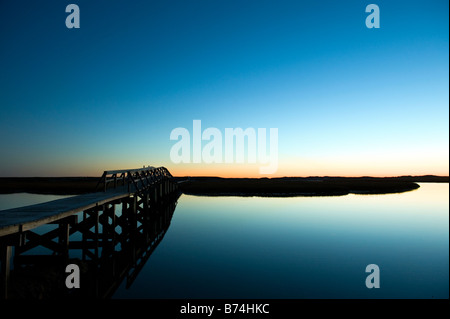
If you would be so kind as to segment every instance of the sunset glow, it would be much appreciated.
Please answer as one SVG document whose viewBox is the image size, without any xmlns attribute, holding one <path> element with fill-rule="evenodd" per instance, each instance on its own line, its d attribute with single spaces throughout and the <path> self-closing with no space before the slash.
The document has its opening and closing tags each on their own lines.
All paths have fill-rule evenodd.
<svg viewBox="0 0 450 319">
<path fill-rule="evenodd" d="M 145 165 L 165 166 L 175 175 L 236 177 L 445 175 L 449 175 L 449 66 L 448 1 L 412 1 L 405 10 L 404 4 L 391 1 L 378 1 L 382 24 L 376 30 L 366 27 L 365 3 L 326 1 L 310 3 L 299 1 L 226 1 L 187 1 L 127 3 L 120 1 L 78 1 L 82 21 L 78 30 L 65 27 L 65 4 L 43 5 L 38 2 L 2 1 L 0 12 L 1 43 L 0 60 L 2 94 L 0 98 L 0 176 L 100 176 L 104 170 L 141 167 Z M 193 120 L 201 120 L 202 129 L 211 128 L 224 133 L 227 128 L 278 129 L 278 168 L 274 174 L 261 174 L 258 163 L 175 163 L 169 153 L 176 142 L 169 137 L 175 128 L 184 128 L 192 134 Z"/>
</svg>

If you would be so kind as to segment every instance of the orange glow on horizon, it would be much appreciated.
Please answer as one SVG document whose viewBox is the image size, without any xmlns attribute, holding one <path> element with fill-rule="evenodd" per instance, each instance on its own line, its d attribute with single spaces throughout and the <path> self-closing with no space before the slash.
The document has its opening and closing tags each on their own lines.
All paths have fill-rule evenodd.
<svg viewBox="0 0 450 319">
<path fill-rule="evenodd" d="M 171 172 L 173 176 L 214 176 L 228 178 L 260 178 L 265 177 L 269 178 L 284 177 L 334 176 L 351 177 L 360 177 L 365 176 L 380 177 L 413 176 L 433 175 L 440 176 L 449 176 L 449 165 L 448 156 L 430 157 L 425 155 L 397 154 L 378 154 L 378 156 L 364 154 L 359 156 L 342 155 L 331 158 L 306 158 L 300 157 L 280 158 L 278 165 L 278 170 L 273 174 L 263 175 L 258 172 L 261 166 L 259 163 L 251 164 L 246 163 L 240 164 L 177 164 L 169 163 L 164 166 Z"/>
<path fill-rule="evenodd" d="M 324 160 L 319 159 L 291 158 L 287 160 L 280 160 L 278 164 L 278 171 L 274 174 L 261 175 L 259 170 L 262 165 L 245 163 L 241 164 L 203 164 L 175 164 L 169 161 L 147 161 L 143 164 L 157 167 L 162 166 L 166 167 L 173 176 L 213 176 L 227 178 L 260 178 L 327 176 L 357 177 L 366 176 L 378 177 L 413 176 L 433 175 L 440 176 L 449 176 L 448 160 L 444 158 L 439 158 L 432 161 L 427 161 L 420 159 L 405 161 L 398 159 L 388 161 L 380 158 L 369 161 L 358 158 L 336 158 Z M 104 170 L 133 169 L 144 166 L 137 161 L 117 160 L 115 161 L 91 161 L 88 166 L 84 162 L 73 163 L 68 167 L 61 165 L 34 167 L 34 171 L 23 171 L 23 169 L 11 170 L 11 177 L 72 177 L 81 176 L 100 177 Z"/>
<path fill-rule="evenodd" d="M 295 177 L 326 176 L 353 177 L 361 177 L 365 176 L 378 177 L 416 176 L 432 175 L 441 176 L 449 176 L 449 171 L 431 171 L 424 169 L 409 170 L 378 168 L 370 170 L 365 170 L 361 168 L 357 169 L 350 169 L 344 170 L 330 169 L 320 170 L 314 169 L 310 170 L 306 169 L 301 170 L 297 169 L 278 169 L 277 173 L 269 175 L 260 175 L 257 169 L 250 169 L 244 166 L 242 167 L 235 166 L 231 167 L 224 167 L 220 169 L 216 167 L 204 167 L 199 166 L 194 168 L 171 166 L 166 166 L 173 176 L 206 176 L 228 178 L 262 178 Z"/>
</svg>

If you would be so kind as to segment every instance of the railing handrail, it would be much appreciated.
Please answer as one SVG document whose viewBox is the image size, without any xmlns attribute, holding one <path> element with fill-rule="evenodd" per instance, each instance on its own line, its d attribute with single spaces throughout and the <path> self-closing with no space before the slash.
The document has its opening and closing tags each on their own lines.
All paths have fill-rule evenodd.
<svg viewBox="0 0 450 319">
<path fill-rule="evenodd" d="M 97 184 L 96 191 L 100 185 L 103 184 L 103 190 L 106 191 L 108 184 L 114 182 L 114 188 L 118 187 L 118 181 L 121 181 L 122 186 L 128 185 L 128 189 L 130 190 L 130 185 L 133 184 L 135 185 L 137 191 L 139 191 L 138 184 L 139 182 L 143 182 L 143 177 L 148 182 L 148 178 L 151 177 L 153 182 L 155 175 L 158 177 L 166 177 L 171 178 L 173 177 L 168 170 L 164 167 L 157 167 L 149 166 L 147 167 L 132 169 L 115 170 L 105 171 L 103 173 Z M 120 177 L 116 175 L 121 174 Z"/>
<path fill-rule="evenodd" d="M 112 170 L 108 171 L 104 171 L 104 175 L 106 173 L 107 175 L 123 173 L 132 172 L 143 171 L 147 171 L 151 170 L 158 169 L 157 167 L 149 166 L 150 167 L 138 168 L 130 169 Z"/>
</svg>

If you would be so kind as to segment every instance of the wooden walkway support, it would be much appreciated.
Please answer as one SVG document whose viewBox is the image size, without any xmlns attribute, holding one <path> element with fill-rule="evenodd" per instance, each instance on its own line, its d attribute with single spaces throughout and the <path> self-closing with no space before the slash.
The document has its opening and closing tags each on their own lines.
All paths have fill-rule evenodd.
<svg viewBox="0 0 450 319">
<path fill-rule="evenodd" d="M 115 265 L 107 273 L 118 274 L 121 279 L 128 272 L 129 265 L 123 256 L 128 254 L 132 257 L 134 268 L 138 269 L 137 263 L 148 248 L 159 242 L 163 230 L 150 223 L 164 215 L 164 222 L 160 220 L 158 225 L 166 225 L 172 214 L 179 194 L 176 183 L 168 170 L 163 167 L 158 168 L 149 167 L 141 169 L 105 171 L 97 184 L 103 191 L 81 195 L 35 205 L 0 211 L 0 227 L 1 293 L 4 298 L 8 298 L 11 274 L 20 272 L 20 266 L 34 264 L 39 260 L 51 260 L 53 265 L 62 264 L 67 265 L 72 250 L 77 249 L 82 251 L 82 261 L 96 261 L 98 269 L 100 264 Z M 44 247 L 52 253 L 46 256 L 36 256 L 29 253 L 38 247 Z M 95 292 L 95 296 L 109 296 L 112 288 L 102 289 Z M 45 231 L 41 231 L 43 225 L 48 225 Z M 167 210 L 172 213 L 160 213 Z M 10 270 L 13 263 L 14 269 Z"/>
</svg>

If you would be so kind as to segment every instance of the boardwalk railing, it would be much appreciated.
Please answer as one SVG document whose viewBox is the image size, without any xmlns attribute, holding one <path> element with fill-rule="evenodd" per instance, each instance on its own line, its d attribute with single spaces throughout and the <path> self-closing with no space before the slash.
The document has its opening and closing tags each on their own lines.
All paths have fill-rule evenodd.
<svg viewBox="0 0 450 319">
<path fill-rule="evenodd" d="M 159 181 L 163 179 L 172 178 L 172 176 L 168 170 L 164 167 L 156 167 L 158 168 L 150 166 L 142 168 L 136 169 L 114 170 L 109 171 L 105 171 L 96 186 L 96 191 L 101 189 L 105 191 L 110 188 L 116 188 L 120 186 L 127 186 L 129 191 L 131 191 L 131 186 L 134 186 L 136 191 L 141 191 L 144 187 L 148 187 Z"/>
</svg>

